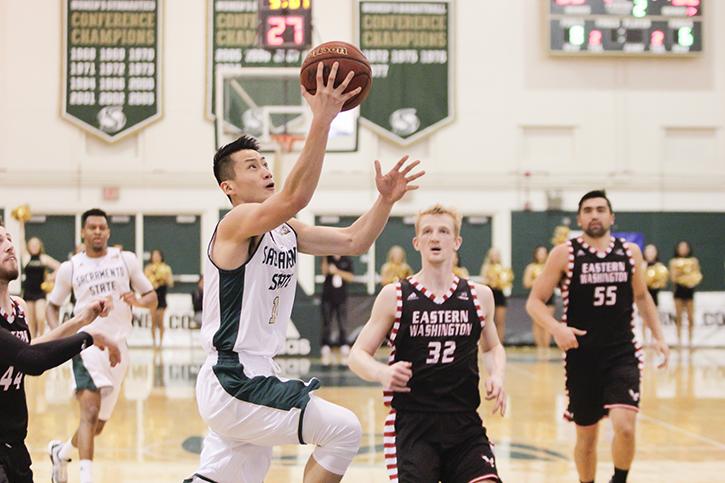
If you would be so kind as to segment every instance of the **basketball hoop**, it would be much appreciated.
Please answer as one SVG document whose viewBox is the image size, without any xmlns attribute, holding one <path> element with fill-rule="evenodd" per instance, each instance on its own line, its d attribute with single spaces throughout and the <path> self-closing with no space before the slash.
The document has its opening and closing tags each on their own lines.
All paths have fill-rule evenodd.
<svg viewBox="0 0 725 483">
<path fill-rule="evenodd" d="M 285 155 L 292 152 L 295 142 L 301 141 L 305 139 L 305 137 L 301 135 L 285 133 L 281 133 L 279 134 L 271 134 L 270 138 L 275 145 L 275 156 L 273 166 L 273 176 L 276 182 L 282 184 L 284 172 L 283 167 Z"/>
<path fill-rule="evenodd" d="M 302 141 L 306 138 L 301 135 L 290 134 L 286 133 L 280 134 L 274 134 L 270 135 L 270 137 L 277 147 L 277 151 L 280 153 L 285 154 L 292 152 L 293 147 L 296 142 Z"/>
</svg>

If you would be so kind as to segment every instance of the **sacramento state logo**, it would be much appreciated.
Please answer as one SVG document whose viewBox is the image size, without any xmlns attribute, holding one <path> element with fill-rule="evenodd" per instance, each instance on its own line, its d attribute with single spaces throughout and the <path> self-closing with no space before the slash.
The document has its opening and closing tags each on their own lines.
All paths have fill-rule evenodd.
<svg viewBox="0 0 725 483">
<path fill-rule="evenodd" d="M 114 133 L 123 129 L 127 122 L 127 118 L 121 106 L 105 106 L 98 113 L 97 118 L 100 129 L 108 133 Z"/>
<path fill-rule="evenodd" d="M 416 132 L 420 126 L 420 119 L 417 115 L 417 110 L 414 108 L 402 108 L 393 112 L 390 117 L 389 120 L 391 127 L 394 133 L 400 136 L 407 136 Z"/>
</svg>

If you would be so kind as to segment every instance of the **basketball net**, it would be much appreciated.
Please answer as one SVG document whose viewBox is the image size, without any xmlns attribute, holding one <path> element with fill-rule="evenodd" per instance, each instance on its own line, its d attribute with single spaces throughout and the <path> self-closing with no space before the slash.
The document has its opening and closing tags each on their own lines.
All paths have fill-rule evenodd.
<svg viewBox="0 0 725 483">
<path fill-rule="evenodd" d="M 270 137 L 275 145 L 275 156 L 273 168 L 273 173 L 275 184 L 281 188 L 284 174 L 284 160 L 286 155 L 292 152 L 295 143 L 304 140 L 304 136 L 300 135 L 285 133 L 273 134 Z"/>
</svg>

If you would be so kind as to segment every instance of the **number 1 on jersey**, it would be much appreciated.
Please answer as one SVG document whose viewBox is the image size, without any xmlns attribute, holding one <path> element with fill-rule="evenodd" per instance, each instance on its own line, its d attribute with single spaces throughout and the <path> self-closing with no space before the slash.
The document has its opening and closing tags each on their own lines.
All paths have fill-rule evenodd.
<svg viewBox="0 0 725 483">
<path fill-rule="evenodd" d="M 276 323 L 278 315 L 279 307 L 279 296 L 276 296 L 273 301 L 271 317 L 270 316 L 269 323 L 270 325 Z"/>
</svg>

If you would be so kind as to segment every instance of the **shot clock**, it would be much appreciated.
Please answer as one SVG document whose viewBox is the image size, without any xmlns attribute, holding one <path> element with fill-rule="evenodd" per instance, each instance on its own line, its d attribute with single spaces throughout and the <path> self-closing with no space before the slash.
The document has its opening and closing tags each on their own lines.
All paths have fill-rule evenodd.
<svg viewBox="0 0 725 483">
<path fill-rule="evenodd" d="M 312 17 L 312 0 L 260 0 L 258 9 L 261 46 L 265 48 L 289 48 L 302 49 L 311 47 Z"/>
<path fill-rule="evenodd" d="M 700 53 L 703 47 L 703 0 L 549 0 L 549 48 L 552 53 L 564 55 L 627 55 L 676 57 Z"/>
</svg>

